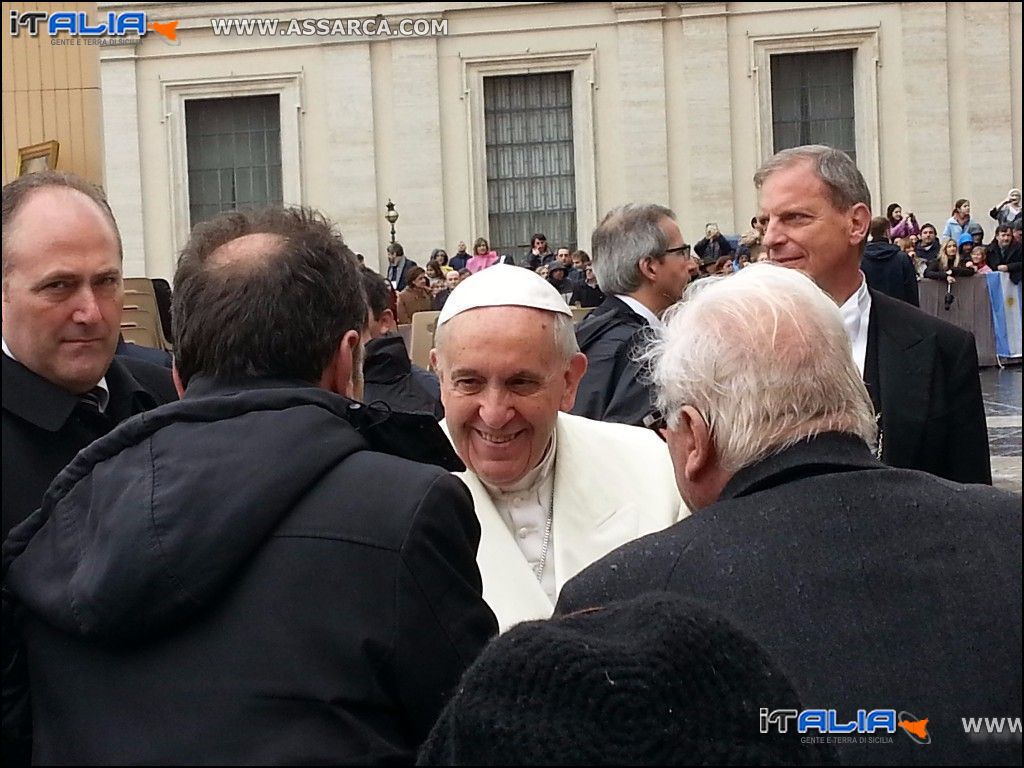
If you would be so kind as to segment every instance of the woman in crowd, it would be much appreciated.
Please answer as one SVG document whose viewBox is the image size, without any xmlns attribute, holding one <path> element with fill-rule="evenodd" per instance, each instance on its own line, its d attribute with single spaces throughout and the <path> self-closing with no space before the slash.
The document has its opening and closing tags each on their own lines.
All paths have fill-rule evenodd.
<svg viewBox="0 0 1024 768">
<path fill-rule="evenodd" d="M 955 204 L 950 219 L 947 221 L 941 238 L 943 242 L 950 239 L 954 242 L 958 242 L 962 234 L 967 231 L 970 220 L 970 216 L 971 210 L 970 201 L 966 199 L 958 199 Z"/>
<path fill-rule="evenodd" d="M 923 275 L 924 271 L 927 267 L 927 263 L 919 257 L 916 252 L 916 240 L 912 237 L 900 238 L 895 239 L 895 245 L 907 255 L 913 265 L 915 273 L 920 280 Z"/>
<path fill-rule="evenodd" d="M 931 262 L 924 271 L 924 277 L 939 280 L 943 280 L 951 284 L 956 282 L 956 277 L 962 277 L 974 274 L 972 270 L 960 264 L 960 250 L 957 242 L 953 240 L 947 240 L 941 247 L 938 257 Z M 969 235 L 965 233 L 961 237 L 963 243 L 973 247 L 973 241 Z"/>
<path fill-rule="evenodd" d="M 985 245 L 975 245 L 971 251 L 969 260 L 964 264 L 967 268 L 971 269 L 974 274 L 986 274 L 993 271 L 987 264 L 987 254 Z"/>
<path fill-rule="evenodd" d="M 897 203 L 891 203 L 887 208 L 886 218 L 888 219 L 890 230 L 890 238 L 895 239 L 918 235 L 920 231 L 915 215 L 912 212 L 903 217 L 901 205 Z"/>
<path fill-rule="evenodd" d="M 440 267 L 443 274 L 446 274 L 453 269 L 449 264 L 449 259 L 446 251 L 441 248 L 437 248 L 432 251 L 430 261 L 436 261 Z"/>
<path fill-rule="evenodd" d="M 413 313 L 431 310 L 433 297 L 430 285 L 430 280 L 425 270 L 418 266 L 410 269 L 408 273 L 408 283 L 406 288 L 399 292 L 397 302 L 397 320 L 399 324 L 406 324 L 411 323 Z"/>
<path fill-rule="evenodd" d="M 468 261 L 466 266 L 471 273 L 475 273 L 493 265 L 498 261 L 498 256 L 496 252 L 490 249 L 488 241 L 485 238 L 481 237 L 475 241 L 473 251 L 474 255 Z"/>
</svg>

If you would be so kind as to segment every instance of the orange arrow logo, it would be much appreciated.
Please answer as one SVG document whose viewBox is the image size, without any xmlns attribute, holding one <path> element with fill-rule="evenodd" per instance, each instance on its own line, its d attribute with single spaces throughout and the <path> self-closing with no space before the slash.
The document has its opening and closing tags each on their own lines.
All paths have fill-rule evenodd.
<svg viewBox="0 0 1024 768">
<path fill-rule="evenodd" d="M 172 42 L 176 42 L 176 30 L 179 20 L 168 22 L 149 22 L 148 29 L 156 32 Z"/>
<path fill-rule="evenodd" d="M 923 719 L 914 721 L 900 720 L 897 724 L 911 734 L 922 740 L 928 740 L 927 726 L 929 721 L 928 717 Z"/>
</svg>

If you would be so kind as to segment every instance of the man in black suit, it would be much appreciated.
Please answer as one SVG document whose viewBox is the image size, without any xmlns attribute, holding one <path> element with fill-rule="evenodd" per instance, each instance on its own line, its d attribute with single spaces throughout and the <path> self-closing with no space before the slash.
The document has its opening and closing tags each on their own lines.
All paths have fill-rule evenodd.
<svg viewBox="0 0 1024 768">
<path fill-rule="evenodd" d="M 40 510 L 12 532 L 4 551 L 5 727 L 10 693 L 31 686 L 35 763 L 368 764 L 410 762 L 460 676 L 498 626 L 485 602 L 475 558 L 480 531 L 467 487 L 444 469 L 400 458 L 431 440 L 446 448 L 445 469 L 462 467 L 433 417 L 372 411 L 359 403 L 360 336 L 368 314 L 355 259 L 328 222 L 311 211 L 272 209 L 257 213 L 228 212 L 196 227 L 180 258 L 175 279 L 175 382 L 184 397 L 121 426 L 86 450 L 59 476 Z M 6 652 L 12 635 L 24 638 L 23 666 L 10 663 Z"/>
<path fill-rule="evenodd" d="M 892 466 L 919 469 L 959 482 L 991 484 L 989 449 L 974 335 L 869 288 L 860 267 L 864 241 L 871 218 L 871 199 L 865 180 L 848 155 L 831 147 L 812 145 L 783 150 L 765 162 L 753 177 L 761 199 L 760 219 L 766 227 L 764 243 L 772 262 L 805 271 L 839 304 L 852 345 L 854 359 L 863 376 L 881 424 L 882 461 Z"/>
<path fill-rule="evenodd" d="M 662 313 L 680 298 L 689 280 L 689 246 L 684 243 L 674 212 L 663 206 L 651 204 L 626 204 L 609 211 L 592 235 L 593 267 L 605 299 L 578 324 L 576 334 L 580 349 L 587 357 L 588 367 L 579 387 L 572 413 L 592 419 L 640 426 L 652 410 L 651 393 L 635 361 L 635 353 L 650 328 L 660 328 Z"/>
<path fill-rule="evenodd" d="M 408 273 L 413 267 L 417 266 L 416 262 L 408 259 L 404 256 L 404 247 L 399 243 L 396 242 L 389 245 L 386 252 L 389 265 L 387 272 L 387 277 L 396 291 L 402 291 L 408 284 Z"/>
<path fill-rule="evenodd" d="M 177 398 L 169 370 L 136 360 L 115 356 L 123 301 L 121 237 L 103 192 L 85 180 L 68 174 L 49 171 L 21 176 L 3 187 L 3 340 L 2 377 L 3 537 L 40 505 L 43 494 L 57 473 L 84 447 L 130 416 Z"/>
<path fill-rule="evenodd" d="M 678 487 L 693 514 L 670 528 L 623 546 L 564 585 L 556 611 L 561 615 L 653 591 L 668 591 L 708 602 L 736 622 L 777 662 L 807 708 L 834 710 L 837 723 L 854 721 L 858 710 L 883 710 L 884 729 L 848 737 L 837 745 L 841 764 L 1020 764 L 1021 739 L 974 739 L 965 732 L 961 717 L 1021 716 L 1021 522 L 1019 496 L 978 485 L 959 485 L 923 472 L 888 467 L 873 457 L 876 428 L 869 395 L 854 364 L 843 321 L 833 302 L 801 273 L 756 263 L 727 278 L 702 280 L 669 319 L 661 341 L 648 353 Z M 763 701 L 765 720 L 778 703 Z M 808 737 L 827 736 L 809 729 Z"/>
</svg>

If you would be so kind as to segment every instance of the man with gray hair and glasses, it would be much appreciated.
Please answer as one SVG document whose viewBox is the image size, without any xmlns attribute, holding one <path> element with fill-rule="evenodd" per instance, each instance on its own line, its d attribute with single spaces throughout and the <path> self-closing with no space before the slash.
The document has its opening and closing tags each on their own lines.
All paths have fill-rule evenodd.
<svg viewBox="0 0 1024 768">
<path fill-rule="evenodd" d="M 960 722 L 967 713 L 1021 717 L 1021 497 L 980 485 L 960 485 L 920 471 L 888 467 L 873 457 L 876 429 L 872 405 L 853 358 L 843 319 L 834 301 L 801 272 L 756 263 L 727 278 L 702 279 L 666 317 L 666 326 L 647 354 L 678 487 L 694 514 L 668 529 L 627 544 L 583 572 L 564 587 L 555 613 L 566 614 L 659 590 L 705 601 L 739 624 L 778 665 L 805 703 L 831 711 L 845 725 L 868 706 L 888 721 L 874 738 L 851 738 L 837 744 L 840 765 L 917 763 L 921 743 L 928 743 L 928 761 L 938 764 L 1020 764 L 1020 739 L 973 739 Z M 773 727 L 770 712 L 781 704 L 763 701 L 762 728 Z"/>
<path fill-rule="evenodd" d="M 865 382 L 880 423 L 881 459 L 891 466 L 918 469 L 958 482 L 991 484 L 989 448 L 974 335 L 868 287 L 860 263 L 871 216 L 871 199 L 867 184 L 851 158 L 842 151 L 820 144 L 782 150 L 766 161 L 753 177 L 760 194 L 760 219 L 765 228 L 763 243 L 772 262 L 806 272 L 839 306 L 851 344 L 854 361 Z"/>
<path fill-rule="evenodd" d="M 580 322 L 576 334 L 580 349 L 587 356 L 588 368 L 580 384 L 573 413 L 593 419 L 641 426 L 652 411 L 650 390 L 639 375 L 634 355 L 648 328 L 661 326 L 660 315 L 680 298 L 689 280 L 688 251 L 673 211 L 663 206 L 651 204 L 625 204 L 609 212 L 592 235 L 592 262 L 599 286 L 607 298 Z"/>
</svg>

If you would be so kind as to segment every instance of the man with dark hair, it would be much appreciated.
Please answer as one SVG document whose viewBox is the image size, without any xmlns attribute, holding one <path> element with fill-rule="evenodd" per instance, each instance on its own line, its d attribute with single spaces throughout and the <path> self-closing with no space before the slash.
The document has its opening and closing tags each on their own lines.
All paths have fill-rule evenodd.
<svg viewBox="0 0 1024 768">
<path fill-rule="evenodd" d="M 404 247 L 399 243 L 396 242 L 389 245 L 386 252 L 389 265 L 387 275 L 396 291 L 402 291 L 408 284 L 408 271 L 417 266 L 416 262 L 408 259 L 404 256 Z"/>
<path fill-rule="evenodd" d="M 881 459 L 891 466 L 919 469 L 959 482 L 991 484 L 989 448 L 974 335 L 869 288 L 861 270 L 863 246 L 871 218 L 870 190 L 852 159 L 843 152 L 820 144 L 783 150 L 767 160 L 753 177 L 761 199 L 761 218 L 766 226 L 764 244 L 773 263 L 807 272 L 840 306 L 850 337 L 855 361 L 864 378 L 881 423 Z"/>
<path fill-rule="evenodd" d="M 168 370 L 134 359 L 115 357 L 123 303 L 122 248 L 118 228 L 103 192 L 84 179 L 54 170 L 20 176 L 2 188 L 3 360 L 3 536 L 35 510 L 54 477 L 81 449 L 128 417 L 177 398 Z"/>
<path fill-rule="evenodd" d="M 1022 259 L 1020 242 L 1014 242 L 1012 225 L 1001 224 L 996 229 L 995 238 L 986 250 L 988 266 L 994 271 L 1008 272 L 1012 281 L 1018 284 L 1020 280 Z"/>
<path fill-rule="evenodd" d="M 363 288 L 367 298 L 369 316 L 364 338 L 365 349 L 364 376 L 364 403 L 384 402 L 394 410 L 412 413 L 426 413 L 439 420 L 445 416 L 440 400 L 440 386 L 436 375 L 412 363 L 403 339 L 396 331 L 397 326 L 394 315 L 389 306 L 385 280 L 378 274 L 365 267 L 360 270 Z M 449 275 L 459 276 L 453 271 Z"/>
<path fill-rule="evenodd" d="M 550 251 L 548 245 L 546 235 L 542 233 L 535 233 L 531 239 L 531 252 L 528 259 L 528 265 L 530 269 L 535 269 L 542 265 L 548 263 L 555 258 Z"/>
<path fill-rule="evenodd" d="M 627 204 L 614 209 L 608 213 L 592 235 L 593 267 L 605 300 L 579 323 L 575 332 L 580 349 L 587 357 L 588 366 L 580 385 L 572 413 L 592 419 L 640 426 L 653 409 L 649 387 L 644 383 L 634 359 L 634 353 L 650 327 L 659 328 L 661 314 L 679 299 L 689 280 L 688 259 L 690 247 L 685 244 L 674 214 L 670 209 L 654 204 Z"/>
<path fill-rule="evenodd" d="M 481 578 L 474 562 L 480 533 L 468 490 L 446 471 L 396 456 L 420 434 L 395 434 L 388 415 L 355 402 L 366 306 L 355 258 L 325 219 L 304 209 L 225 213 L 196 227 L 178 262 L 174 301 L 176 383 L 184 399 L 126 423 L 81 453 L 55 482 L 39 511 L 12 533 L 4 553 L 5 597 L 18 601 L 17 614 L 5 613 L 5 644 L 15 631 L 24 637 L 33 714 L 37 719 L 33 758 L 36 763 L 374 764 L 410 761 L 464 669 L 496 630 L 495 618 L 481 598 Z M 18 678 L 5 658 L 5 728 L 9 695 Z M 446 469 L 461 467 L 450 450 Z M 425 420 L 443 442 L 440 427 Z"/>
<path fill-rule="evenodd" d="M 889 241 L 889 220 L 883 216 L 872 218 L 868 232 L 870 240 L 865 246 L 860 266 L 869 288 L 880 292 L 915 306 L 919 306 L 919 296 L 916 271 L 906 254 L 896 245 Z"/>
<path fill-rule="evenodd" d="M 918 241 L 915 245 L 915 253 L 920 260 L 926 263 L 933 261 L 939 255 L 940 245 L 938 240 L 936 226 L 927 221 L 921 228 Z"/>
</svg>

